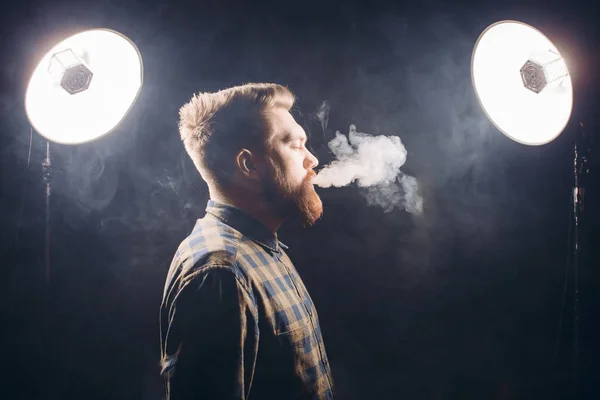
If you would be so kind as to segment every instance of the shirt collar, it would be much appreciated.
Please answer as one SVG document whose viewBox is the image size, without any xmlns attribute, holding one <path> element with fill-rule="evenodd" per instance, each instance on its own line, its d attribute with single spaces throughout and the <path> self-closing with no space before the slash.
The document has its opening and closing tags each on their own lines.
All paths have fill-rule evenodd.
<svg viewBox="0 0 600 400">
<path fill-rule="evenodd" d="M 279 245 L 287 250 L 287 246 L 278 241 L 277 234 L 272 232 L 259 222 L 238 208 L 211 200 L 208 200 L 207 206 L 205 211 L 254 241 L 274 252 L 280 252 Z"/>
</svg>

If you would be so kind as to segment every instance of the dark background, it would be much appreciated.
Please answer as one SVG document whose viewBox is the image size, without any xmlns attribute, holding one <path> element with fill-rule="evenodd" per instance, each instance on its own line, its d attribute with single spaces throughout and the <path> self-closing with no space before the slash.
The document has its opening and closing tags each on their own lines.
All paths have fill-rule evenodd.
<svg viewBox="0 0 600 400">
<path fill-rule="evenodd" d="M 268 81 L 289 85 L 298 97 L 296 116 L 310 135 L 310 144 L 323 165 L 332 160 L 326 144 L 338 130 L 346 134 L 351 123 L 361 132 L 399 135 L 409 151 L 405 171 L 419 179 L 425 212 L 420 216 L 368 206 L 358 187 L 319 189 L 326 210 L 323 219 L 310 230 L 287 225 L 279 232 L 317 305 L 339 399 L 565 399 L 586 398 L 599 398 L 598 292 L 598 190 L 595 154 L 591 152 L 582 225 L 582 257 L 579 270 L 581 312 L 578 359 L 573 360 L 573 269 L 567 270 L 573 139 L 581 120 L 592 139 L 598 128 L 597 104 L 599 56 L 596 2 L 570 1 L 485 1 L 456 4 L 429 0 L 413 2 L 355 1 L 246 2 L 238 1 L 21 1 L 3 5 L 0 24 L 1 62 L 0 128 L 1 176 L 2 353 L 0 399 L 160 399 L 162 392 L 158 371 L 159 347 L 158 314 L 165 274 L 177 246 L 203 212 L 209 194 L 180 143 L 177 129 L 178 109 L 194 92 L 215 90 L 249 81 Z M 113 28 L 132 38 L 142 53 L 145 69 L 144 88 L 127 118 L 112 134 L 88 144 L 69 146 L 52 144 L 54 173 L 51 212 L 51 277 L 47 284 L 44 269 L 44 188 L 41 164 L 45 154 L 45 140 L 30 129 L 23 107 L 27 81 L 40 57 L 56 42 L 85 28 Z M 503 18 L 528 22 L 550 36 L 568 60 L 575 84 L 575 109 L 570 125 L 558 139 L 542 147 L 527 147 L 507 139 L 488 122 L 476 100 L 470 81 L 470 57 L 475 40 L 486 26 Z M 314 113 L 326 99 L 332 108 L 327 129 L 323 130 Z"/>
</svg>

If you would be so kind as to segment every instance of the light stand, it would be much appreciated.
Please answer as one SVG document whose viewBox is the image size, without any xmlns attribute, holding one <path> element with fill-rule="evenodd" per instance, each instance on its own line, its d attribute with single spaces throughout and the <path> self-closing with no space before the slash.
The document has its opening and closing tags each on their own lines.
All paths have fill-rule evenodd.
<svg viewBox="0 0 600 400">
<path fill-rule="evenodd" d="M 53 308 L 52 298 L 51 242 L 50 217 L 52 169 L 50 141 L 70 145 L 92 141 L 110 132 L 124 119 L 140 93 L 143 79 L 143 66 L 140 52 L 132 41 L 116 31 L 105 29 L 95 29 L 73 35 L 54 46 L 39 62 L 30 79 L 25 98 L 25 108 L 32 128 L 46 138 L 46 156 L 42 163 L 42 170 L 45 187 L 45 219 L 44 274 L 46 282 L 44 324 L 46 339 L 50 339 L 52 320 L 51 316 Z M 55 356 L 53 344 L 47 343 L 45 352 L 48 357 L 46 375 L 47 397 L 52 398 L 52 380 Z"/>
<path fill-rule="evenodd" d="M 522 144 L 536 146 L 547 144 L 560 135 L 568 124 L 573 106 L 573 92 L 571 78 L 565 61 L 556 47 L 543 33 L 524 23 L 517 21 L 501 21 L 491 25 L 479 36 L 473 52 L 471 73 L 473 84 L 479 102 L 490 121 L 504 134 L 511 139 Z M 569 256 L 573 256 L 573 324 L 572 371 L 574 399 L 579 397 L 579 373 L 580 363 L 579 340 L 580 311 L 579 296 L 579 267 L 581 255 L 580 227 L 584 203 L 584 189 L 581 184 L 581 175 L 587 171 L 587 160 L 581 151 L 581 145 L 586 136 L 581 122 L 574 138 L 573 149 L 573 186 L 572 197 L 573 207 L 570 211 L 570 224 L 574 222 L 574 243 L 569 242 Z M 569 275 L 568 268 L 565 277 L 565 293 L 563 297 L 563 308 L 566 297 Z M 557 343 L 558 352 L 563 318 L 561 313 Z"/>
<path fill-rule="evenodd" d="M 590 152 L 590 145 L 586 136 L 583 123 L 579 123 L 579 127 L 574 141 L 573 180 L 574 178 L 573 197 L 573 210 L 574 232 L 573 255 L 573 282 L 574 288 L 573 311 L 573 359 L 574 381 L 575 390 L 578 392 L 579 384 L 579 371 L 580 359 L 579 336 L 580 315 L 579 292 L 579 270 L 581 251 L 581 237 L 580 232 L 582 217 L 584 212 L 585 188 L 582 184 L 582 178 L 585 174 L 589 173 L 587 152 Z"/>
<path fill-rule="evenodd" d="M 578 272 L 580 247 L 579 236 L 579 228 L 580 214 L 583 207 L 583 191 L 581 190 L 579 177 L 581 172 L 580 163 L 580 157 L 577 140 L 579 135 L 576 134 L 574 142 L 574 149 L 573 153 L 574 157 L 573 168 L 574 181 L 573 196 L 574 239 L 573 254 L 574 278 L 574 285 L 573 332 L 573 344 L 575 368 L 577 368 L 579 357 L 579 345 L 578 341 L 579 321 L 579 270 Z"/>
<path fill-rule="evenodd" d="M 43 178 L 45 185 L 45 259 L 45 271 L 46 283 L 50 284 L 51 267 L 50 256 L 50 211 L 51 191 L 52 171 L 50 147 L 50 142 L 46 140 L 46 157 L 42 163 Z"/>
</svg>

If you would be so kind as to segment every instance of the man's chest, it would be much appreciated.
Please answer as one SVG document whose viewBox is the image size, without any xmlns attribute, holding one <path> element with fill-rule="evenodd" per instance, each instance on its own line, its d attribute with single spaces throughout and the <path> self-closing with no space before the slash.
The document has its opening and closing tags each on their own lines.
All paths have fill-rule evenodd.
<svg viewBox="0 0 600 400">
<path fill-rule="evenodd" d="M 284 252 L 272 255 L 268 254 L 248 255 L 244 257 L 248 267 L 247 272 L 251 280 L 260 315 L 259 317 L 265 319 L 273 330 L 273 334 L 277 335 L 300 328 L 314 330 L 318 320 L 316 310 L 311 298 L 302 280 L 288 256 Z"/>
<path fill-rule="evenodd" d="M 311 298 L 305 286 L 291 261 L 284 252 L 270 257 L 262 256 L 252 261 L 254 267 L 247 271 L 251 281 L 252 290 L 257 303 L 260 336 L 259 353 L 262 360 L 278 360 L 277 365 L 285 371 L 287 365 L 293 369 L 293 375 L 302 380 L 302 385 L 315 393 L 323 393 L 331 387 L 328 364 L 317 313 Z M 255 261 L 262 261 L 261 265 Z M 265 362 L 260 365 L 270 364 Z"/>
</svg>

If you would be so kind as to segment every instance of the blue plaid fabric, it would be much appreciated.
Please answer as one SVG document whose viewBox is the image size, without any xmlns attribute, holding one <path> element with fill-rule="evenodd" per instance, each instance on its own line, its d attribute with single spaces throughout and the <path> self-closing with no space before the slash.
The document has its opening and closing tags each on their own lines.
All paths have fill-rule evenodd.
<svg viewBox="0 0 600 400">
<path fill-rule="evenodd" d="M 180 245 L 171 264 L 166 281 L 160 315 L 161 333 L 161 362 L 167 400 L 192 399 L 333 399 L 333 384 L 316 309 L 300 277 L 276 235 L 238 209 L 209 200 L 206 210 L 206 216 L 198 220 L 192 232 Z"/>
</svg>

